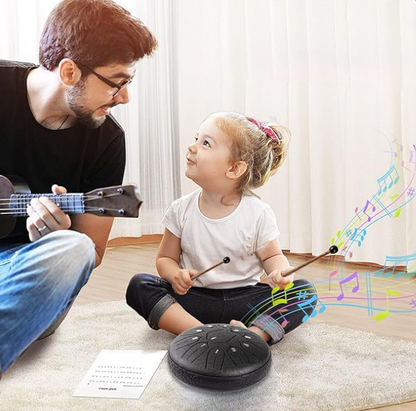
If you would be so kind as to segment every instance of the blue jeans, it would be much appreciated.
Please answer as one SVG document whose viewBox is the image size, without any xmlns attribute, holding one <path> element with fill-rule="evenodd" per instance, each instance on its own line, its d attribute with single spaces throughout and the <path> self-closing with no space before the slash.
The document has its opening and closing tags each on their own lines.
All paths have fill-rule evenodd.
<svg viewBox="0 0 416 411">
<path fill-rule="evenodd" d="M 95 265 L 95 246 L 91 239 L 85 235 L 74 231 L 66 230 L 60 230 L 47 235 L 32 243 L 24 244 L 0 245 L 0 371 L 4 372 L 32 342 L 36 340 L 48 327 L 56 321 L 72 302 L 88 279 Z"/>
<path fill-rule="evenodd" d="M 315 286 L 308 281 L 303 279 L 296 280 L 287 296 L 284 291 L 278 291 L 273 294 L 269 285 L 265 284 L 229 289 L 214 289 L 195 287 L 190 288 L 184 296 L 175 294 L 170 283 L 162 278 L 148 274 L 136 274 L 130 281 L 126 294 L 127 304 L 131 307 L 147 321 L 150 327 L 157 330 L 159 321 L 164 312 L 174 303 L 179 303 L 186 311 L 204 324 L 215 323 L 229 323 L 232 319 L 241 321 L 248 327 L 254 325 L 261 329 L 271 337 L 270 344 L 274 344 L 281 340 L 285 334 L 291 331 L 303 323 L 315 310 L 317 296 Z"/>
</svg>

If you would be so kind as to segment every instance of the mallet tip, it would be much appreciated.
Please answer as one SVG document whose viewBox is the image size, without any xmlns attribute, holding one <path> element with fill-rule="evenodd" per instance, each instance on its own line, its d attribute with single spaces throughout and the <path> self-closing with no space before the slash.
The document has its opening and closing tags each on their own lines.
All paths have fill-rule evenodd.
<svg viewBox="0 0 416 411">
<path fill-rule="evenodd" d="M 338 251 L 338 247 L 335 245 L 334 245 L 330 247 L 329 250 L 331 254 L 336 254 Z"/>
<path fill-rule="evenodd" d="M 230 262 L 230 258 L 228 257 L 224 257 L 223 259 L 223 263 L 228 264 Z"/>
</svg>

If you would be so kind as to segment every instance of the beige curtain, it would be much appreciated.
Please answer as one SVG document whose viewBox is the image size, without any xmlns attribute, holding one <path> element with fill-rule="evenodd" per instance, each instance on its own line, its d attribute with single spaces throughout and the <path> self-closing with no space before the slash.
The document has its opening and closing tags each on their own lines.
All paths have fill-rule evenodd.
<svg viewBox="0 0 416 411">
<path fill-rule="evenodd" d="M 416 208 L 413 191 L 416 187 L 414 158 L 416 97 L 416 4 L 411 0 L 179 0 L 178 45 L 179 49 L 178 68 L 179 118 L 182 159 L 199 123 L 211 112 L 221 110 L 236 110 L 263 120 L 274 118 L 290 128 L 292 135 L 289 157 L 284 166 L 259 192 L 262 198 L 272 205 L 278 220 L 283 248 L 295 252 L 319 254 L 328 249 L 333 240 L 350 260 L 384 263 L 387 256 L 403 256 L 404 263 L 414 265 L 416 260 L 406 261 L 407 256 L 416 252 L 415 218 Z M 189 192 L 195 186 L 182 176 L 183 192 Z"/>
<path fill-rule="evenodd" d="M 410 258 L 416 251 L 415 160 L 416 96 L 416 3 L 412 0 L 118 0 L 119 3 L 141 18 L 154 32 L 161 45 L 154 57 L 140 62 L 136 78 L 130 88 L 132 100 L 129 105 L 117 108 L 115 115 L 126 130 L 128 151 L 126 182 L 137 182 L 145 200 L 139 220 L 117 219 L 111 237 L 136 236 L 163 232 L 160 221 L 165 210 L 173 199 L 196 188 L 184 175 L 186 148 L 200 123 L 214 110 L 236 110 L 263 120 L 273 118 L 290 128 L 293 136 L 288 159 L 282 169 L 258 193 L 273 207 L 279 223 L 282 248 L 297 252 L 319 254 L 328 249 L 333 238 L 350 260 L 384 263 L 387 257 L 414 266 L 416 261 Z M 2 4 L 0 32 L 0 57 L 36 62 L 38 38 L 44 22 L 56 0 L 3 0 Z"/>
<path fill-rule="evenodd" d="M 165 211 L 172 201 L 180 195 L 180 182 L 178 156 L 179 143 L 177 117 L 176 72 L 176 40 L 175 3 L 168 0 L 117 0 L 118 3 L 140 18 L 151 29 L 160 44 L 154 55 L 139 62 L 135 79 L 130 87 L 131 99 L 129 104 L 115 107 L 114 115 L 126 131 L 127 159 L 125 182 L 137 182 L 144 201 L 140 211 L 139 219 L 116 219 L 112 232 L 110 237 L 136 237 L 146 234 L 156 234 L 164 232 L 161 221 Z"/>
</svg>

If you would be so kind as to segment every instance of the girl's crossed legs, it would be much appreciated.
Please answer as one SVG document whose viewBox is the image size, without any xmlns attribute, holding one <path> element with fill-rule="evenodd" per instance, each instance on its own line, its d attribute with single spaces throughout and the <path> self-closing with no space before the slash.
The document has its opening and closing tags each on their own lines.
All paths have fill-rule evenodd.
<svg viewBox="0 0 416 411">
<path fill-rule="evenodd" d="M 286 291 L 282 290 L 275 292 L 266 284 L 229 289 L 214 289 L 191 287 L 185 295 L 175 294 L 170 283 L 162 278 L 148 274 L 137 274 L 131 280 L 127 289 L 126 296 L 127 304 L 142 316 L 152 329 L 163 329 L 178 335 L 186 330 L 203 324 L 218 323 L 229 323 L 233 320 L 240 321 L 272 344 L 281 340 L 285 334 L 302 324 L 314 311 L 317 299 L 315 286 L 306 280 L 301 279 L 294 282 L 294 286 Z M 233 325 L 240 325 L 236 321 Z"/>
</svg>

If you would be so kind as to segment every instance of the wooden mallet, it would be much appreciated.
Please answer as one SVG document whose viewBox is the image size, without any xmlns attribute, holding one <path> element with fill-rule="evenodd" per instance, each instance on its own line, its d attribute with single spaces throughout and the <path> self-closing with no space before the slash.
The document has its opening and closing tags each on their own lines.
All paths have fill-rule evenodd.
<svg viewBox="0 0 416 411">
<path fill-rule="evenodd" d="M 200 276 L 215 268 L 224 263 L 224 264 L 228 264 L 230 262 L 230 258 L 228 257 L 224 257 L 222 261 L 210 267 L 203 271 L 198 273 L 192 277 L 192 280 L 194 280 Z"/>
<path fill-rule="evenodd" d="M 281 275 L 283 276 L 281 277 L 286 277 L 290 275 L 304 267 L 325 256 L 329 254 L 336 254 L 338 251 L 338 247 L 334 245 L 329 248 L 329 250 L 317 256 L 301 265 L 290 270 Z"/>
</svg>

